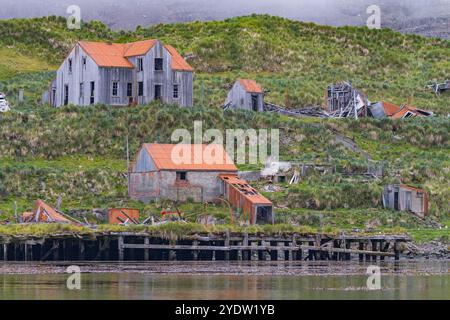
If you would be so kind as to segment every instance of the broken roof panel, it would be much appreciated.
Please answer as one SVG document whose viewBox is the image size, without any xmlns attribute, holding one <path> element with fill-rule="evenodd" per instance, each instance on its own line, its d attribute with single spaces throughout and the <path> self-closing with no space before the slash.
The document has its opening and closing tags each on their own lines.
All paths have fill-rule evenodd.
<svg viewBox="0 0 450 320">
<path fill-rule="evenodd" d="M 221 145 L 215 144 L 208 145 L 204 144 L 144 144 L 143 146 L 154 162 L 155 165 L 158 170 L 207 171 L 237 171 L 237 168 Z M 179 149 L 174 148 L 178 146 L 183 146 Z M 184 154 L 185 151 L 189 154 Z"/>
<path fill-rule="evenodd" d="M 264 205 L 272 205 L 272 202 L 266 198 L 249 185 L 246 180 L 241 179 L 236 175 L 225 175 L 223 174 L 218 177 L 225 182 L 235 189 L 250 202 L 253 204 Z"/>
<path fill-rule="evenodd" d="M 33 216 L 34 222 L 45 222 L 66 223 L 71 223 L 71 221 L 66 218 L 59 213 L 54 209 L 41 200 L 37 200 L 35 206 L 33 213 Z"/>
<path fill-rule="evenodd" d="M 250 93 L 263 93 L 262 87 L 254 80 L 248 79 L 240 79 L 239 81 L 240 85 L 244 88 L 244 90 Z"/>
</svg>

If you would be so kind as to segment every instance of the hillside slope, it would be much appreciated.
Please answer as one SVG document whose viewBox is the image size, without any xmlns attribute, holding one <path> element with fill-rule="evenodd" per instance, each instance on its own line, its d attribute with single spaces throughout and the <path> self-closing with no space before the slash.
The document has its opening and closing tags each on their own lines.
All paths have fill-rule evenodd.
<svg viewBox="0 0 450 320">
<path fill-rule="evenodd" d="M 110 30 L 100 22 L 85 23 L 81 30 L 68 30 L 64 18 L 51 17 L 25 20 L 16 19 L 0 21 L 0 43 L 8 50 L 13 50 L 31 58 L 47 62 L 56 68 L 76 41 L 82 39 L 123 42 L 147 38 L 158 38 L 165 42 L 173 44 L 196 69 L 195 104 L 200 102 L 200 86 L 203 81 L 205 97 L 203 101 L 210 106 L 218 106 L 224 101 L 228 89 L 237 77 L 249 77 L 257 79 L 269 93 L 267 99 L 271 102 L 296 106 L 303 106 L 322 103 L 324 90 L 329 83 L 345 80 L 352 80 L 356 86 L 365 91 L 373 101 L 384 99 L 400 104 L 409 101 L 417 105 L 446 115 L 450 109 L 449 95 L 436 97 L 425 88 L 428 81 L 442 80 L 450 77 L 450 40 L 429 39 L 413 35 L 402 35 L 387 29 L 379 30 L 370 30 L 364 27 L 346 27 L 336 28 L 304 23 L 281 18 L 263 15 L 259 16 L 254 15 L 218 21 L 156 25 L 149 28 L 139 28 L 134 32 Z M 25 71 L 19 66 L 15 72 Z M 41 70 L 49 69 L 43 63 Z"/>
</svg>

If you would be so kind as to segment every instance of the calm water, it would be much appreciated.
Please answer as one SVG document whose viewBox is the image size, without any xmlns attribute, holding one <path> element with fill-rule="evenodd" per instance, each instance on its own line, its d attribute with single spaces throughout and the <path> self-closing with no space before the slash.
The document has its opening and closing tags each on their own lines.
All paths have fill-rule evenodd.
<svg viewBox="0 0 450 320">
<path fill-rule="evenodd" d="M 0 267 L 0 299 L 193 299 L 197 300 L 204 299 L 443 299 L 450 300 L 450 283 L 449 262 L 421 262 L 420 264 L 388 265 L 382 266 L 381 286 L 383 290 L 370 291 L 366 289 L 367 275 L 364 274 L 365 266 L 352 264 L 312 264 L 308 265 L 300 264 L 241 265 L 207 264 L 141 264 L 125 265 L 107 264 L 82 266 L 82 271 L 90 273 L 81 273 L 81 291 L 69 291 L 66 286 L 67 274 L 59 273 L 67 266 L 41 265 L 9 265 Z M 33 274 L 10 274 L 12 273 L 35 273 Z"/>
</svg>

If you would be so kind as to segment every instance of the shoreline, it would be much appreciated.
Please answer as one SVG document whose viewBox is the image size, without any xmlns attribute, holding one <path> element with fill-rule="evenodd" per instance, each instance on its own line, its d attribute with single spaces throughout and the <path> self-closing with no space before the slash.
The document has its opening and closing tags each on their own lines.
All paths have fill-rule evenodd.
<svg viewBox="0 0 450 320">
<path fill-rule="evenodd" d="M 164 261 L 158 262 L 128 262 L 124 263 L 116 262 L 69 262 L 51 263 L 47 262 L 41 263 L 0 263 L 0 276 L 15 275 L 65 274 L 68 266 L 79 266 L 82 274 L 112 274 L 116 273 L 129 274 L 142 274 L 166 276 L 193 276 L 197 275 L 214 276 L 246 276 L 250 275 L 259 276 L 345 276 L 366 275 L 368 266 L 379 266 L 381 274 L 406 276 L 423 275 L 450 275 L 450 259 L 437 260 L 411 259 L 412 260 L 389 261 L 374 263 L 354 261 L 336 262 L 325 261 L 265 262 L 227 262 L 223 261 L 211 262 L 168 262 Z"/>
</svg>

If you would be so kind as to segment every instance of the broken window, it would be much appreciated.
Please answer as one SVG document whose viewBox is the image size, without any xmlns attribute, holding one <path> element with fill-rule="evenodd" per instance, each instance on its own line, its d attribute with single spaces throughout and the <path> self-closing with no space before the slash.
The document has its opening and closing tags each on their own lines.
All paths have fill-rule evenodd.
<svg viewBox="0 0 450 320">
<path fill-rule="evenodd" d="M 161 58 L 155 58 L 155 71 L 162 71 L 163 69 L 163 59 Z"/>
<path fill-rule="evenodd" d="M 186 181 L 187 179 L 187 172 L 177 172 L 176 175 L 176 179 L 179 181 Z"/>
<path fill-rule="evenodd" d="M 138 71 L 143 71 L 143 58 L 138 58 L 137 61 L 138 67 Z"/>
<path fill-rule="evenodd" d="M 144 94 L 144 86 L 143 82 L 139 82 L 138 85 L 138 94 L 139 96 L 143 96 Z"/>
<path fill-rule="evenodd" d="M 179 97 L 179 86 L 178 84 L 174 84 L 173 89 L 173 97 L 174 99 L 178 99 Z"/>
<path fill-rule="evenodd" d="M 117 97 L 118 95 L 118 83 L 117 81 L 113 81 L 112 84 L 112 96 Z"/>
<path fill-rule="evenodd" d="M 85 70 L 86 68 L 86 58 L 87 60 L 86 56 L 83 56 L 82 61 L 82 63 Z"/>
</svg>

